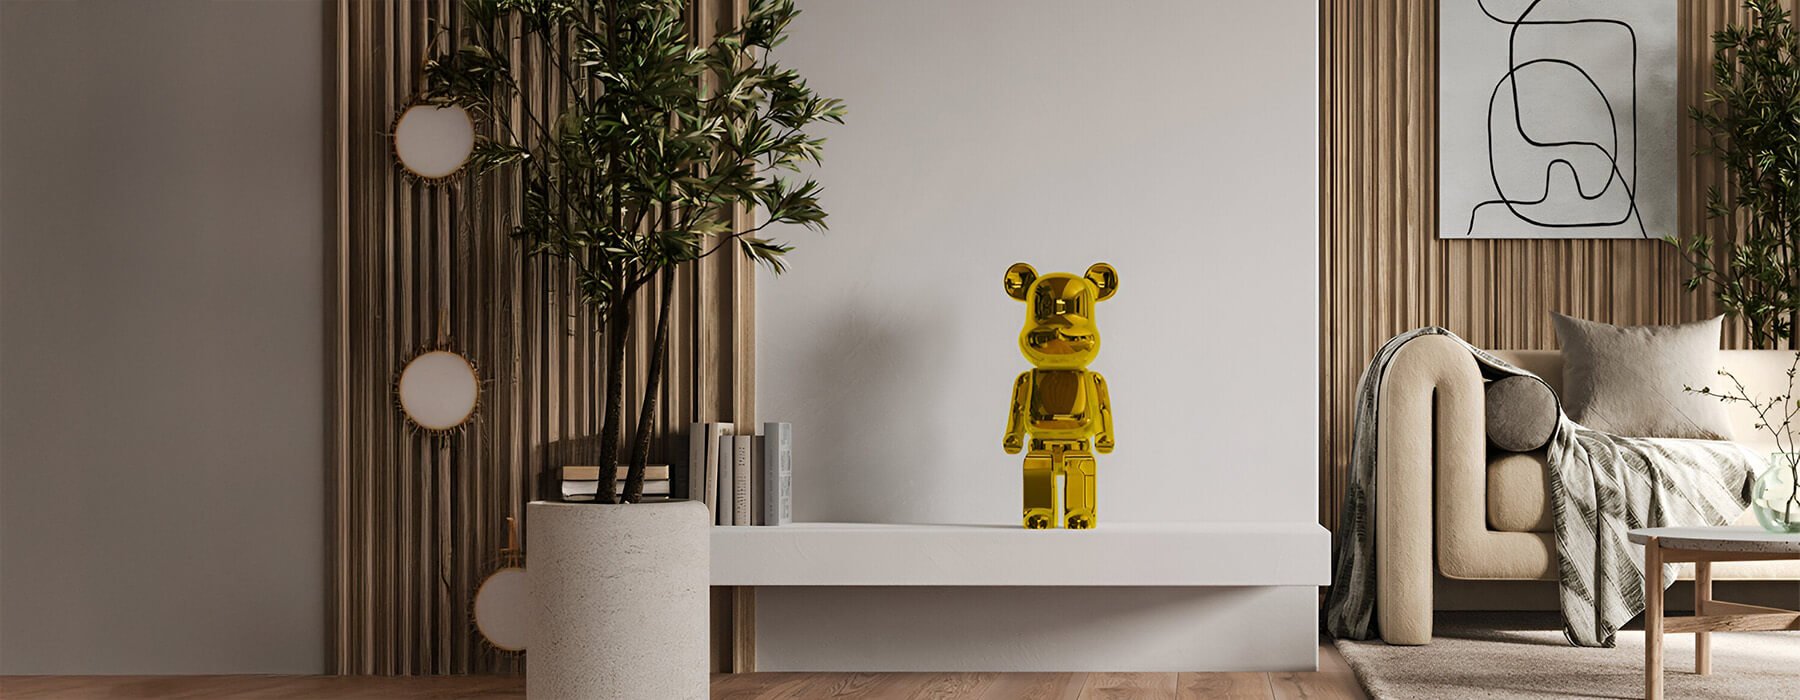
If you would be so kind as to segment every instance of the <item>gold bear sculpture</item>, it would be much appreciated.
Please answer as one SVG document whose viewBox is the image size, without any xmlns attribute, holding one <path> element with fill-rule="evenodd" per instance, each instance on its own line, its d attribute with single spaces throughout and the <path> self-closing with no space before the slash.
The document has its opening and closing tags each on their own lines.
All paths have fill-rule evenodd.
<svg viewBox="0 0 1800 700">
<path fill-rule="evenodd" d="M 1011 266 L 1003 277 L 1006 294 L 1027 304 L 1025 323 L 1018 340 L 1021 351 L 1034 368 L 1020 374 L 1015 382 L 1003 446 L 1008 454 L 1017 454 L 1030 445 L 1024 460 L 1023 519 L 1026 529 L 1061 527 L 1090 530 L 1097 522 L 1095 451 L 1110 454 L 1115 444 L 1110 400 L 1103 376 L 1086 368 L 1100 352 L 1100 338 L 1095 321 L 1095 304 L 1112 297 L 1119 287 L 1116 269 L 1105 263 L 1095 263 L 1081 277 L 1070 273 L 1052 273 L 1039 276 L 1031 265 L 1021 262 Z M 1063 516 L 1058 520 L 1054 498 L 1055 478 L 1064 478 Z"/>
</svg>

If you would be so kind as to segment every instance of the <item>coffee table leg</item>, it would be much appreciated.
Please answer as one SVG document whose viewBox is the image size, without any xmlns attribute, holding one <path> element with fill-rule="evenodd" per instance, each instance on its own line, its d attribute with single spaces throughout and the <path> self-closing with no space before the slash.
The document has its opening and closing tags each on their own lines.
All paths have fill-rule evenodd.
<svg viewBox="0 0 1800 700">
<path fill-rule="evenodd" d="M 1695 592 L 1695 616 L 1702 616 L 1706 614 L 1704 609 L 1711 600 L 1712 574 L 1709 561 L 1700 561 L 1695 564 L 1694 588 Z M 1697 632 L 1696 637 L 1695 667 L 1697 675 L 1710 675 L 1710 632 Z"/>
<path fill-rule="evenodd" d="M 1663 696 L 1662 689 L 1662 658 L 1664 591 L 1662 583 L 1662 556 L 1659 539 L 1652 537 L 1645 544 L 1644 570 L 1645 600 L 1645 700 L 1661 700 Z"/>
</svg>

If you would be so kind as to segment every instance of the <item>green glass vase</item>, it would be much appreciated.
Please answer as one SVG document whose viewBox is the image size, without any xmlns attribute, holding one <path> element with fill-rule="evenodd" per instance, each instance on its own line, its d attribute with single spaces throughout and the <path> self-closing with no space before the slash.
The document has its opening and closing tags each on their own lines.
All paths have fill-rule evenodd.
<svg viewBox="0 0 1800 700">
<path fill-rule="evenodd" d="M 1770 465 L 1754 482 L 1751 492 L 1751 506 L 1762 528 L 1774 533 L 1800 533 L 1800 455 L 1777 452 L 1771 456 Z"/>
</svg>

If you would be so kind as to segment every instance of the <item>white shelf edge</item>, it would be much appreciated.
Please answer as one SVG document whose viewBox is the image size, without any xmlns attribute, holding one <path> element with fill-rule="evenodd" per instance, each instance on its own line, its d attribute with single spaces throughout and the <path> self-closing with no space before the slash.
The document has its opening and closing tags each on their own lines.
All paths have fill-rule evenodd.
<svg viewBox="0 0 1800 700">
<path fill-rule="evenodd" d="M 801 523 L 776 527 L 715 527 L 712 532 L 712 584 L 738 586 L 1307 586 L 1328 584 L 1330 534 L 1316 523 L 1280 522 L 1172 522 L 1164 523 L 1103 523 L 1098 529 L 1086 531 L 1028 531 L 1016 526 L 846 523 Z"/>
</svg>

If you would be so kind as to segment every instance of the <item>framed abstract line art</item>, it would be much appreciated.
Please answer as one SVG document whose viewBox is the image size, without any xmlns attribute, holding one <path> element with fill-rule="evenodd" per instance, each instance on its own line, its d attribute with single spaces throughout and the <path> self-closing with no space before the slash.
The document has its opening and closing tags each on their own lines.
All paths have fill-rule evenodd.
<svg viewBox="0 0 1800 700">
<path fill-rule="evenodd" d="M 1439 238 L 1657 238 L 1676 233 L 1678 210 L 1678 0 L 1442 0 L 1439 11 Z"/>
</svg>

